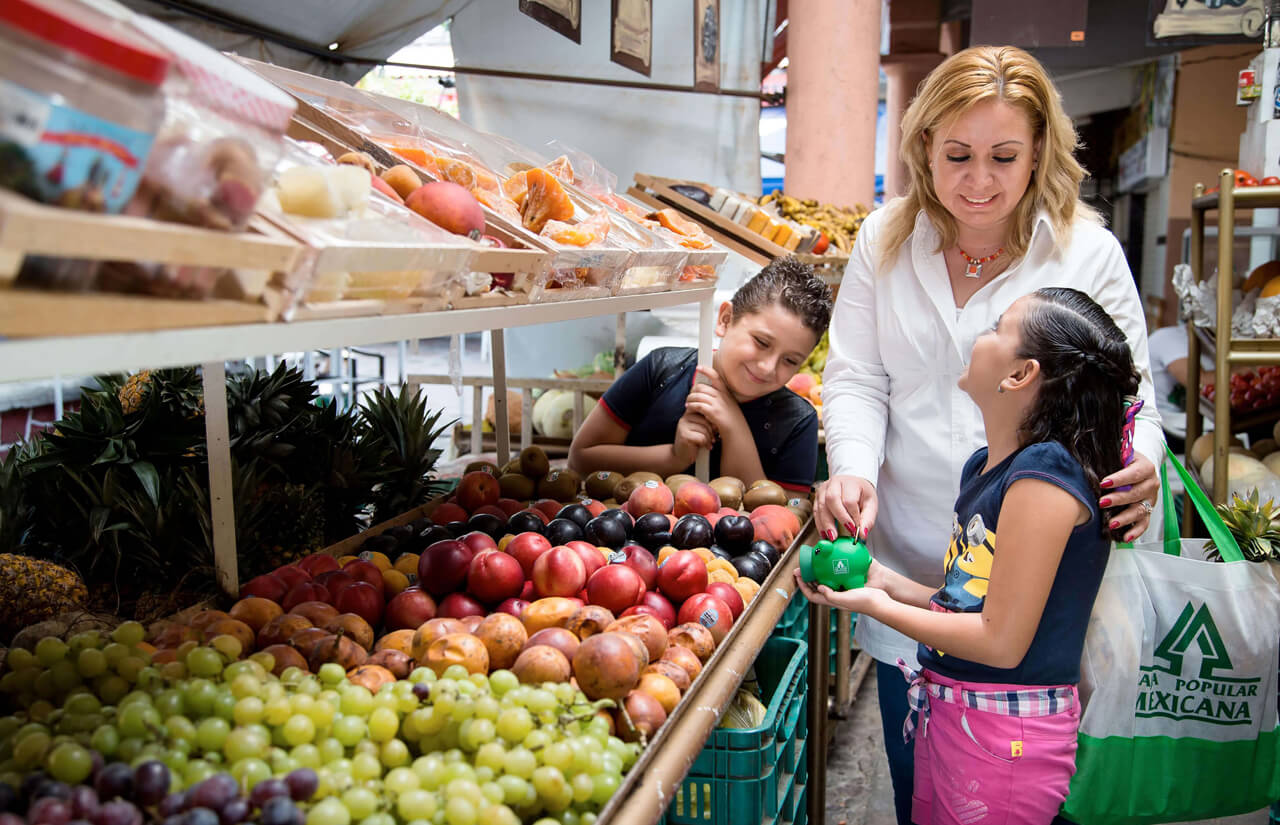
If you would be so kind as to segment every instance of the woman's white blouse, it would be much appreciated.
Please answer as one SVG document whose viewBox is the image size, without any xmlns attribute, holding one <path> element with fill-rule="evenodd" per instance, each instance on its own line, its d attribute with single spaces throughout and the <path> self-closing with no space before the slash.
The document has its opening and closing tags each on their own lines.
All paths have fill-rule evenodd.
<svg viewBox="0 0 1280 825">
<path fill-rule="evenodd" d="M 1037 218 L 1028 252 L 1020 261 L 980 289 L 957 312 L 936 229 L 923 212 L 918 215 L 913 233 L 887 271 L 879 271 L 879 239 L 886 212 L 883 208 L 864 220 L 840 286 L 830 330 L 830 349 L 823 379 L 823 420 L 830 475 L 856 475 L 876 484 L 880 510 L 868 541 L 874 557 L 890 568 L 924 584 L 939 587 L 963 463 L 986 442 L 979 409 L 957 385 L 978 334 L 990 328 L 1015 299 L 1044 287 L 1072 287 L 1087 293 L 1113 317 L 1128 339 L 1141 374 L 1140 394 L 1145 401 L 1135 432 L 1135 449 L 1160 466 L 1164 442 L 1149 369 L 1146 328 L 1140 297 L 1119 243 L 1109 231 L 1085 220 L 1075 222 L 1067 248 L 1059 249 L 1053 226 L 1043 214 Z M 856 637 L 861 647 L 880 662 L 915 661 L 916 642 L 866 617 L 858 617 Z M 1149 532 L 1161 536 L 1160 505 L 1156 503 Z"/>
</svg>

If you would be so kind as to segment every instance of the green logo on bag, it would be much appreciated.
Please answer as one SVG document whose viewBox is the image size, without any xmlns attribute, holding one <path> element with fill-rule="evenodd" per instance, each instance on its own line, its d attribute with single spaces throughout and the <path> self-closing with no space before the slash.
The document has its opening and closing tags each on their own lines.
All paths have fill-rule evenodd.
<svg viewBox="0 0 1280 825">
<path fill-rule="evenodd" d="M 1215 669 L 1231 670 L 1232 664 L 1220 634 L 1206 605 L 1201 605 L 1198 611 L 1188 602 L 1175 624 L 1154 651 L 1154 656 L 1169 663 L 1164 668 L 1156 664 L 1155 669 L 1174 675 L 1181 675 L 1184 655 L 1194 642 L 1203 655 L 1199 675 L 1203 679 L 1216 678 Z"/>
<path fill-rule="evenodd" d="M 1191 720 L 1226 726 L 1253 724 L 1252 704 L 1257 701 L 1260 678 L 1229 676 L 1217 671 L 1232 671 L 1233 665 L 1222 637 L 1207 606 L 1202 603 L 1198 609 L 1189 601 L 1171 628 L 1153 651 L 1155 663 L 1141 667 L 1135 711 L 1136 718 L 1158 717 L 1179 720 Z M 1184 657 L 1190 653 L 1202 656 L 1197 676 L 1184 675 Z"/>
</svg>

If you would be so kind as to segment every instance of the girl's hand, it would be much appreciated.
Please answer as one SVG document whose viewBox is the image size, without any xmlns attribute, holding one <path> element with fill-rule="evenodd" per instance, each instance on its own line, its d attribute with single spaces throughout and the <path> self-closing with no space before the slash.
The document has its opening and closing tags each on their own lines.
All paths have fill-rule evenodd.
<svg viewBox="0 0 1280 825">
<path fill-rule="evenodd" d="M 818 485 L 815 495 L 813 516 L 820 535 L 825 539 L 835 540 L 842 525 L 850 535 L 864 538 L 874 525 L 878 509 L 878 501 L 875 487 L 866 479 L 848 475 L 838 475 Z"/>
<path fill-rule="evenodd" d="M 1151 511 L 1143 506 L 1143 501 L 1151 507 L 1155 506 L 1159 490 L 1158 469 L 1147 457 L 1135 451 L 1132 462 L 1125 468 L 1108 476 L 1100 482 L 1104 492 L 1099 502 L 1100 507 L 1118 507 L 1122 508 L 1112 515 L 1108 524 L 1112 529 L 1133 526 L 1124 535 L 1124 542 L 1131 542 L 1144 534 L 1150 524 Z M 1114 491 L 1123 486 L 1129 486 L 1130 490 Z"/>
<path fill-rule="evenodd" d="M 842 609 L 861 614 L 874 614 L 878 605 L 889 599 L 888 594 L 883 590 L 869 585 L 851 590 L 838 592 L 824 585 L 803 582 L 798 567 L 793 573 L 798 588 L 811 603 Z"/>
<path fill-rule="evenodd" d="M 716 372 L 708 367 L 698 367 L 695 374 L 694 383 L 686 402 L 686 410 L 698 413 L 705 417 L 719 433 L 744 428 L 745 422 L 739 406 Z M 707 381 L 699 381 L 698 377 L 703 377 Z"/>
<path fill-rule="evenodd" d="M 679 465 L 677 473 L 695 462 L 699 449 L 711 449 L 715 442 L 716 436 L 709 422 L 699 413 L 687 411 L 678 421 L 672 449 Z"/>
</svg>

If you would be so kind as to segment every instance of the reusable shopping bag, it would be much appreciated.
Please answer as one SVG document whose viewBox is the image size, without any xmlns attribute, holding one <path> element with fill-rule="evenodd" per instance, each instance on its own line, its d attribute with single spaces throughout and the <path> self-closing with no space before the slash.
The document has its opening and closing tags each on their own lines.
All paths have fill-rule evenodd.
<svg viewBox="0 0 1280 825">
<path fill-rule="evenodd" d="M 1275 564 L 1247 562 L 1213 506 L 1171 452 L 1167 462 L 1177 470 L 1224 561 L 1206 561 L 1204 539 L 1180 540 L 1166 473 L 1161 469 L 1165 541 L 1113 549 L 1091 617 L 1082 659 L 1080 691 L 1084 706 L 1078 737 L 1077 767 L 1062 816 L 1085 825 L 1174 822 L 1225 816 L 1260 810 L 1280 798 L 1277 714 L 1277 670 L 1280 665 L 1280 591 Z"/>
</svg>

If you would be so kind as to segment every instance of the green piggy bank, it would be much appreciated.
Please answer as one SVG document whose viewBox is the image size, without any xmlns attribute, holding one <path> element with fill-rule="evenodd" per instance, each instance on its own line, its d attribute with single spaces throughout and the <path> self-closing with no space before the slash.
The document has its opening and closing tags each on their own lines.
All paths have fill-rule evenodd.
<svg viewBox="0 0 1280 825">
<path fill-rule="evenodd" d="M 800 549 L 799 564 L 802 578 L 805 582 L 825 585 L 836 591 L 844 591 L 865 586 L 871 558 L 868 548 L 862 541 L 849 537 L 841 537 L 833 541 L 823 540 L 813 547 L 802 545 Z"/>
</svg>

